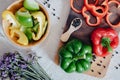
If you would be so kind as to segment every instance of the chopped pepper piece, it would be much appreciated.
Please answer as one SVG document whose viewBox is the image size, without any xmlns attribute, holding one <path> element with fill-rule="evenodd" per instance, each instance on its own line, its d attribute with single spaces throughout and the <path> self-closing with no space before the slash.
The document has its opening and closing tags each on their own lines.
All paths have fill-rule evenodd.
<svg viewBox="0 0 120 80">
<path fill-rule="evenodd" d="M 32 17 L 28 10 L 23 7 L 21 8 L 17 11 L 15 15 L 16 15 L 16 17 L 20 24 L 24 26 L 25 27 L 33 27 L 33 22 Z"/>
<path fill-rule="evenodd" d="M 90 65 L 91 65 L 90 63 L 92 59 L 92 47 L 89 45 L 83 44 L 83 42 L 77 39 L 74 39 L 70 41 L 65 45 L 61 47 L 59 52 L 60 58 L 60 65 L 63 70 L 69 73 L 77 71 L 75 72 L 77 72 L 81 73 L 88 70 L 89 68 L 90 70 Z"/>
<path fill-rule="evenodd" d="M 93 44 L 93 52 L 98 56 L 104 57 L 111 53 L 112 51 L 112 49 L 116 48 L 118 46 L 119 42 L 119 38 L 117 32 L 111 28 L 98 28 L 94 30 L 91 35 L 91 39 Z"/>
<path fill-rule="evenodd" d="M 32 39 L 32 33 L 33 33 L 31 28 L 27 28 L 24 32 L 30 42 Z"/>
<path fill-rule="evenodd" d="M 7 22 L 8 20 L 11 25 L 11 27 L 15 28 L 19 28 L 20 26 L 20 24 L 16 19 L 14 15 L 11 11 L 5 10 L 4 12 L 3 10 L 2 17 L 2 18 L 6 20 Z"/>
<path fill-rule="evenodd" d="M 38 40 L 42 37 L 43 33 L 43 26 L 44 28 L 46 18 L 43 12 L 39 11 L 40 12 L 34 12 L 31 14 L 34 18 L 38 20 L 39 24 L 38 31 L 36 35 L 34 34 L 36 33 L 32 33 L 33 40 Z"/>
<path fill-rule="evenodd" d="M 48 24 L 48 21 L 46 21 L 43 28 L 42 32 L 42 36 L 44 34 Z"/>
<path fill-rule="evenodd" d="M 28 39 L 26 35 L 21 31 L 18 29 L 11 29 L 10 32 L 11 39 L 12 37 L 13 39 L 16 38 L 18 43 L 24 45 L 28 45 Z"/>
<path fill-rule="evenodd" d="M 34 0 L 24 0 L 23 6 L 28 10 L 31 11 L 36 11 L 40 9 L 38 8 L 40 8 L 38 3 Z"/>
<path fill-rule="evenodd" d="M 86 7 L 83 7 L 82 11 L 82 15 L 86 18 L 86 23 L 91 26 L 93 27 L 99 25 L 101 21 L 101 18 L 97 16 L 95 16 L 97 21 L 95 22 L 97 23 L 90 23 L 90 15 L 89 15 L 86 13 L 84 12 L 88 11 Z"/>
</svg>

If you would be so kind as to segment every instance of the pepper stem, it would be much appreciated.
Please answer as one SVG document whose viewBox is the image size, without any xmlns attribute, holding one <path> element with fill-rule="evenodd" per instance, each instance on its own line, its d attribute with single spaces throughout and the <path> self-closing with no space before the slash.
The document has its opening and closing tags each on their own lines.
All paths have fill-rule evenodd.
<svg viewBox="0 0 120 80">
<path fill-rule="evenodd" d="M 106 47 L 108 50 L 108 52 L 112 52 L 112 49 L 110 45 L 110 39 L 105 37 L 101 39 L 103 40 L 101 42 L 103 47 Z"/>
<path fill-rule="evenodd" d="M 82 55 L 80 56 L 76 56 L 72 59 L 74 60 L 77 61 L 75 60 L 81 59 L 85 59 L 86 57 L 86 55 Z"/>
</svg>

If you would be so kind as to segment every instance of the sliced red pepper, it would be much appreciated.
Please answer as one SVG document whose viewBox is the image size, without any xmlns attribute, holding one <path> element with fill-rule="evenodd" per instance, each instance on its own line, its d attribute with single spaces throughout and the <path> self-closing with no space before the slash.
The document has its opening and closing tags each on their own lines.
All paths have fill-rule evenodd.
<svg viewBox="0 0 120 80">
<path fill-rule="evenodd" d="M 92 5 L 88 3 L 88 0 L 84 0 L 84 3 L 87 8 L 88 9 L 90 10 L 94 7 L 92 6 L 90 6 Z M 98 1 L 100 0 L 96 0 L 95 4 L 94 5 L 94 6 L 98 4 Z"/>
<path fill-rule="evenodd" d="M 73 11 L 77 13 L 81 13 L 81 10 L 76 9 L 73 4 L 74 4 L 74 0 L 70 0 L 70 5 Z"/>
<path fill-rule="evenodd" d="M 106 18 L 107 23 L 112 27 L 116 28 L 119 27 L 120 27 L 120 20 L 118 24 L 112 24 L 110 21 L 110 17 L 113 13 L 112 12 L 108 12 Z M 116 0 L 111 0 L 111 2 L 110 0 L 108 4 L 112 4 L 113 3 L 117 4 L 117 8 L 120 8 L 120 2 L 119 2 Z"/>
<path fill-rule="evenodd" d="M 100 5 L 102 6 L 99 6 L 88 4 L 88 0 L 84 0 L 85 6 L 86 6 L 88 10 L 90 10 L 91 13 L 95 16 L 101 17 L 101 18 L 105 16 L 108 11 L 108 7 L 109 9 L 108 4 L 108 0 L 106 0 Z M 102 11 L 102 13 L 97 11 L 100 10 Z M 103 6 L 104 6 L 104 7 L 103 8 Z"/>
<path fill-rule="evenodd" d="M 86 19 L 86 23 L 90 26 L 94 26 L 92 27 L 99 25 L 101 21 L 101 18 L 97 16 L 95 16 L 97 21 L 94 25 L 94 23 L 90 23 L 90 15 L 89 15 L 86 13 L 84 12 L 88 11 L 86 7 L 84 6 L 82 10 L 82 14 Z"/>
<path fill-rule="evenodd" d="M 74 5 L 74 1 L 76 0 L 70 0 L 70 5 L 73 11 L 77 13 L 81 13 L 81 10 L 75 8 Z M 98 2 L 98 0 L 96 0 L 94 5 L 96 5 Z M 86 0 L 83 2 L 88 1 Z M 84 6 L 83 5 L 83 7 L 84 7 Z"/>
<path fill-rule="evenodd" d="M 98 56 L 104 57 L 111 53 L 112 51 L 112 49 L 116 48 L 118 46 L 119 42 L 119 38 L 117 32 L 111 28 L 98 28 L 94 30 L 91 35 L 91 39 L 93 44 L 93 52 Z"/>
</svg>

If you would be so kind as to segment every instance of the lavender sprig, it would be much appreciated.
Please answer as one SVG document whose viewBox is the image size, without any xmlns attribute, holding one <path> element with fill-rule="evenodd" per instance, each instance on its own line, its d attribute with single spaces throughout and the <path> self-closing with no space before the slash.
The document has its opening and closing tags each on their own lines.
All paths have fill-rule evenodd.
<svg viewBox="0 0 120 80">
<path fill-rule="evenodd" d="M 23 59 L 23 57 L 17 52 L 13 53 L 5 53 L 1 59 L 0 62 L 0 76 L 2 79 L 7 78 L 8 78 L 9 76 L 10 80 L 51 80 L 50 78 L 40 65 L 38 63 L 36 60 L 33 60 L 32 63 L 29 62 Z"/>
</svg>

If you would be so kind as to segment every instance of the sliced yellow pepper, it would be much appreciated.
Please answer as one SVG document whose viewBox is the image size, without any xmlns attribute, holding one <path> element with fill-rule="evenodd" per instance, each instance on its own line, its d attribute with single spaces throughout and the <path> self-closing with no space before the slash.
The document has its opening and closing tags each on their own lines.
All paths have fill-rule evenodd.
<svg viewBox="0 0 120 80">
<path fill-rule="evenodd" d="M 44 34 L 47 27 L 48 21 L 45 21 L 45 22 L 42 32 L 42 36 Z"/>
<path fill-rule="evenodd" d="M 34 18 L 38 20 L 39 24 L 38 31 L 36 35 L 34 34 L 36 33 L 32 33 L 33 40 L 38 40 L 42 37 L 43 33 L 43 26 L 44 28 L 46 18 L 43 12 L 39 11 L 40 12 L 35 12 L 31 14 Z"/>
<path fill-rule="evenodd" d="M 2 17 L 2 18 L 8 21 L 10 22 L 8 23 L 12 23 L 12 27 L 14 27 L 19 28 L 20 26 L 20 24 L 16 19 L 13 13 L 7 10 L 5 10 L 4 12 L 3 10 Z"/>
<path fill-rule="evenodd" d="M 11 38 L 13 38 L 17 36 L 18 38 L 17 42 L 20 44 L 24 45 L 28 45 L 28 39 L 26 35 L 21 31 L 18 29 L 11 29 L 10 34 L 11 34 Z"/>
</svg>

